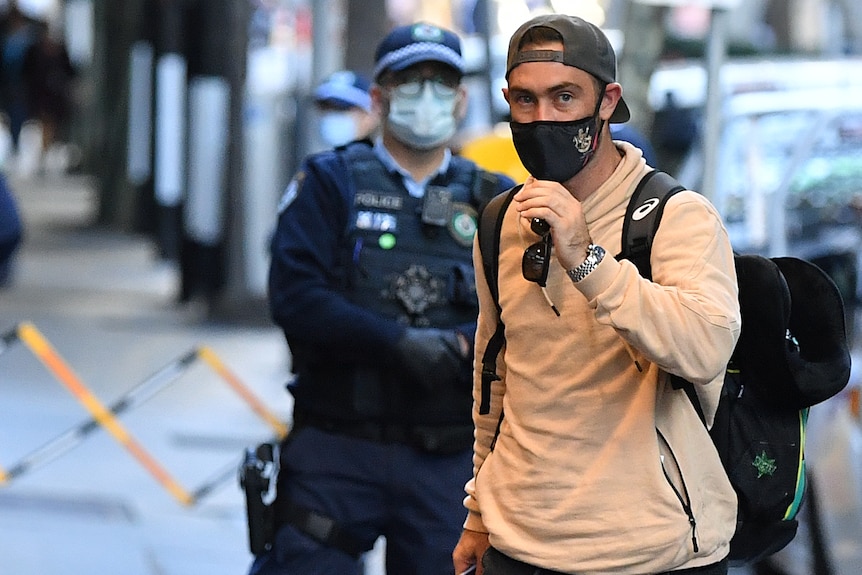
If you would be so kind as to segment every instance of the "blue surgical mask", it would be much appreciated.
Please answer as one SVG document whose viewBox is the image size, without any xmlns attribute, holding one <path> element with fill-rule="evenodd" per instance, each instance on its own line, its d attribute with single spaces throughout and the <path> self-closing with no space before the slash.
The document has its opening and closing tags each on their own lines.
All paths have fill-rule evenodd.
<svg viewBox="0 0 862 575">
<path fill-rule="evenodd" d="M 354 140 L 358 137 L 358 129 L 355 117 L 348 111 L 341 112 L 327 112 L 321 115 L 319 122 L 319 132 L 322 139 L 327 145 L 334 147 L 340 146 L 348 143 Z"/>
<path fill-rule="evenodd" d="M 398 140 L 417 149 L 427 150 L 442 145 L 454 136 L 457 126 L 455 111 L 457 100 L 457 89 L 435 81 L 422 81 L 399 85 L 391 90 L 390 107 L 388 117 L 390 130 Z"/>
</svg>

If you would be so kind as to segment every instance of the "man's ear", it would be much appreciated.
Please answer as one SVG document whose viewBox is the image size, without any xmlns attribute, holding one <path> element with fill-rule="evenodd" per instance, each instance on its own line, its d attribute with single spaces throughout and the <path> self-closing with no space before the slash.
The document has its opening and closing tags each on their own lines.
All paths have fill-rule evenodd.
<svg viewBox="0 0 862 575">
<path fill-rule="evenodd" d="M 613 82 L 606 85 L 602 102 L 599 114 L 602 119 L 606 121 L 609 120 L 622 96 L 622 88 L 620 84 L 615 82 Z"/>
<path fill-rule="evenodd" d="M 468 94 L 463 85 L 459 85 L 456 100 L 456 106 L 454 111 L 456 120 L 461 121 L 466 117 L 468 100 Z"/>
<path fill-rule="evenodd" d="M 372 111 L 380 118 L 385 117 L 386 113 L 386 101 L 381 87 L 377 84 L 372 84 L 369 92 L 372 102 Z"/>
</svg>

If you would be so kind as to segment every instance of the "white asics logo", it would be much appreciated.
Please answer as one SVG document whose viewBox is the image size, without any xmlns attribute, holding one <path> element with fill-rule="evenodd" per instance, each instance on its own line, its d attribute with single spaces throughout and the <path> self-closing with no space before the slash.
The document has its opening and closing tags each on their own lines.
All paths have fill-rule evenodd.
<svg viewBox="0 0 862 575">
<path fill-rule="evenodd" d="M 650 213 L 653 209 L 659 205 L 660 201 L 658 198 L 652 198 L 647 200 L 633 212 L 632 217 L 633 221 L 638 221 L 642 219 Z"/>
</svg>

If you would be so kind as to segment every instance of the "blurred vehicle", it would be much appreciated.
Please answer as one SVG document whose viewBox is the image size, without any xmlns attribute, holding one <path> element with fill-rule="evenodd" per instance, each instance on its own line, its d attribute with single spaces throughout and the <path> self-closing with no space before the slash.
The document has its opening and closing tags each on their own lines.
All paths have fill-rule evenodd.
<svg viewBox="0 0 862 575">
<path fill-rule="evenodd" d="M 862 136 L 862 89 L 862 85 L 847 87 L 800 88 L 732 94 L 725 99 L 722 112 L 720 141 L 712 200 L 724 218 L 732 243 L 738 252 L 768 255 L 791 255 L 808 259 L 823 268 L 835 281 L 844 297 L 849 335 L 854 333 L 856 308 L 860 298 L 859 271 L 862 267 Z M 681 182 L 694 189 L 702 189 L 703 155 L 700 146 L 695 143 L 676 175 Z"/>
<path fill-rule="evenodd" d="M 862 85 L 862 57 L 826 59 L 786 56 L 769 58 L 755 57 L 728 60 L 723 65 L 719 74 L 719 85 L 723 96 L 752 92 L 769 92 L 831 86 L 836 87 L 843 86 Z M 680 59 L 661 62 L 651 76 L 647 99 L 653 111 L 660 112 L 666 107 L 669 95 L 674 104 L 685 109 L 700 109 L 705 105 L 708 79 L 705 63 L 699 59 Z"/>
<path fill-rule="evenodd" d="M 722 101 L 742 93 L 788 91 L 818 87 L 862 86 L 862 57 L 853 57 L 828 59 L 793 56 L 731 58 L 721 66 L 715 88 L 708 86 L 708 74 L 705 62 L 700 59 L 680 59 L 661 62 L 651 76 L 647 97 L 649 106 L 653 113 L 653 123 L 650 138 L 661 159 L 660 165 L 671 170 L 677 169 L 680 162 L 701 137 L 705 122 L 704 111 L 708 89 L 719 90 Z"/>
</svg>

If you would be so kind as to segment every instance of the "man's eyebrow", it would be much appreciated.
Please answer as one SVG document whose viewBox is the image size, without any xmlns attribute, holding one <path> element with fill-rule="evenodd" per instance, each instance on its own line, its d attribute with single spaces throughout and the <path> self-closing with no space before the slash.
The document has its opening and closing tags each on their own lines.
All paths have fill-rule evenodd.
<svg viewBox="0 0 862 575">
<path fill-rule="evenodd" d="M 545 94 L 568 90 L 575 92 L 583 92 L 583 88 L 574 82 L 564 81 L 559 83 L 542 89 L 541 93 L 545 93 Z M 526 93 L 531 94 L 537 94 L 536 90 L 522 86 L 516 85 L 508 87 L 510 92 Z"/>
<path fill-rule="evenodd" d="M 575 83 L 570 81 L 564 81 L 557 84 L 546 89 L 547 93 L 562 91 L 566 90 L 579 92 L 584 91 L 582 87 Z"/>
</svg>

